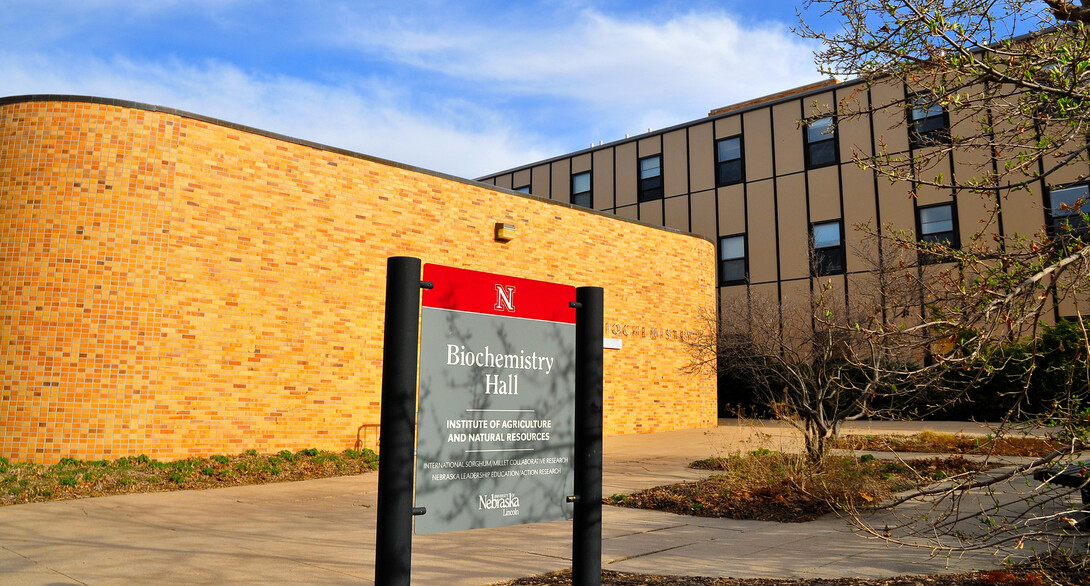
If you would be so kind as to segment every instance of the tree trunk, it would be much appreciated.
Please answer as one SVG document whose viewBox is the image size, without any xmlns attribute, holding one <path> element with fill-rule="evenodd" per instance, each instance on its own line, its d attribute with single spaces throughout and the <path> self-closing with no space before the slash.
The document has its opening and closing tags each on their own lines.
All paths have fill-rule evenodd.
<svg viewBox="0 0 1090 586">
<path fill-rule="evenodd" d="M 807 462 L 813 466 L 819 467 L 823 464 L 826 457 L 831 446 L 831 438 L 825 433 L 815 427 L 811 426 L 805 434 L 805 446 Z"/>
</svg>

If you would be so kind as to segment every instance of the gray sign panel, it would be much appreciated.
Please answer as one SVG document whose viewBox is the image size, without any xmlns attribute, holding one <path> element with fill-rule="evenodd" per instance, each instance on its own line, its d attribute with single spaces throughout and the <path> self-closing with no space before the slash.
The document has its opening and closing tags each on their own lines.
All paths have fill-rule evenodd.
<svg viewBox="0 0 1090 586">
<path fill-rule="evenodd" d="M 422 316 L 415 505 L 427 508 L 427 514 L 415 518 L 415 533 L 422 534 L 572 518 L 573 505 L 565 501 L 573 490 L 575 364 L 575 328 L 574 324 L 423 307 Z"/>
</svg>

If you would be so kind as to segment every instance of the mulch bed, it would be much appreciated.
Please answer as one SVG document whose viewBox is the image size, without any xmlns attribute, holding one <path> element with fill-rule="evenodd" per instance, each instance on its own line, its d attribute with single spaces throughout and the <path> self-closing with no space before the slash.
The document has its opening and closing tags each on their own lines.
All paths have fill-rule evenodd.
<svg viewBox="0 0 1090 586">
<path fill-rule="evenodd" d="M 656 510 L 692 516 L 795 523 L 811 521 L 844 507 L 864 507 L 878 504 L 895 492 L 907 489 L 922 479 L 937 480 L 979 468 L 978 464 L 959 456 L 911 460 L 902 463 L 873 460 L 862 464 L 852 458 L 829 457 L 825 470 L 810 477 L 804 472 L 778 475 L 768 471 L 746 475 L 744 470 L 727 475 L 714 475 L 699 481 L 654 487 L 625 495 L 615 495 L 602 499 L 605 504 L 624 507 Z M 768 454 L 748 457 L 748 463 L 761 459 L 773 461 L 784 456 Z M 729 468 L 732 460 L 722 460 L 723 465 Z M 783 469 L 791 468 L 786 462 Z"/>
<path fill-rule="evenodd" d="M 1090 556 L 1079 556 L 1071 558 L 1051 556 L 1016 565 L 1007 569 L 971 572 L 970 573 L 903 576 L 881 579 L 839 578 L 798 579 L 741 579 L 637 574 L 609 571 L 602 571 L 602 584 L 606 586 L 667 585 L 698 586 L 1085 586 L 1090 583 Z M 563 571 L 502 582 L 502 586 L 568 585 L 572 583 L 570 571 Z"/>
<path fill-rule="evenodd" d="M 834 447 L 839 449 L 900 452 L 920 452 L 933 453 L 1041 457 L 1064 445 L 1050 439 L 1030 436 L 979 437 L 931 432 L 924 432 L 916 435 L 843 435 L 834 442 Z"/>
</svg>

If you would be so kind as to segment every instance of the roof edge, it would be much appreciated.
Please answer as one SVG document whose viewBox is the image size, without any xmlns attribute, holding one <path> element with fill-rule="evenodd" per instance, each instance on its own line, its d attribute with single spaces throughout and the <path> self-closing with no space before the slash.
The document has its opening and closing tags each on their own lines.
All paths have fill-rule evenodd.
<svg viewBox="0 0 1090 586">
<path fill-rule="evenodd" d="M 864 83 L 866 80 L 861 77 L 848 80 L 840 81 L 824 80 L 767 96 L 750 100 L 731 106 L 712 111 L 709 115 L 660 129 L 593 146 L 488 174 L 477 179 L 479 181 L 553 162 L 641 140 L 653 136 L 664 134 L 693 125 L 716 120 L 726 117 L 738 115 L 764 107 L 771 107 L 793 99 L 802 99 L 821 93 Z"/>
</svg>

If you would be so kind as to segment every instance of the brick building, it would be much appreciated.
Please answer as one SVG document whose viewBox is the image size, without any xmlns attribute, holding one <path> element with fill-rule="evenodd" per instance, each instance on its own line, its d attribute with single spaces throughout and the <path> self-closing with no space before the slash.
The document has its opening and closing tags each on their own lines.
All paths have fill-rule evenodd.
<svg viewBox="0 0 1090 586">
<path fill-rule="evenodd" d="M 21 96 L 0 101 L 0 457 L 49 463 L 64 457 L 109 458 L 145 453 L 161 460 L 241 450 L 373 447 L 379 408 L 385 258 L 405 254 L 429 262 L 605 290 L 606 337 L 620 339 L 620 349 L 606 350 L 605 413 L 607 434 L 712 426 L 715 421 L 715 383 L 710 376 L 681 373 L 688 357 L 682 337 L 701 328 L 701 316 L 715 307 L 714 245 L 705 238 L 627 218 L 610 204 L 608 213 L 410 167 L 183 112 L 116 100 L 54 96 Z M 497 222 L 515 225 L 515 239 L 501 243 L 493 232 Z"/>
</svg>

